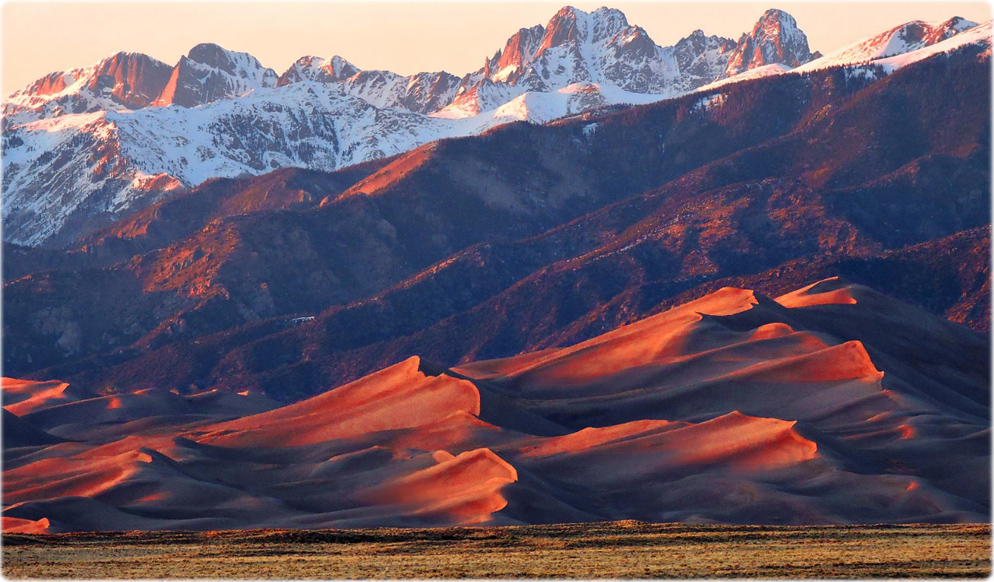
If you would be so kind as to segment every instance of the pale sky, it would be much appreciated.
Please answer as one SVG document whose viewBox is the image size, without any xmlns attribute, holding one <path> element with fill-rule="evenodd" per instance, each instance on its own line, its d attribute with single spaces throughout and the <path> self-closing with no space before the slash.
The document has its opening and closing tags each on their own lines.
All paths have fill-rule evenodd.
<svg viewBox="0 0 994 582">
<path fill-rule="evenodd" d="M 548 2 L 285 2 L 281 1 L 177 2 L 5 2 L 0 13 L 0 63 L 2 67 L 2 95 L 8 95 L 50 72 L 89 66 L 118 51 L 142 52 L 172 65 L 198 43 L 211 41 L 231 50 L 248 52 L 281 74 L 299 57 L 309 55 L 328 57 L 337 53 L 363 69 L 386 69 L 403 74 L 443 70 L 460 76 L 476 70 L 520 28 L 546 23 L 568 0 Z M 750 29 L 765 9 L 776 7 L 791 13 L 807 36 L 812 50 L 828 51 L 911 20 L 939 21 L 957 15 L 979 22 L 992 18 L 988 2 L 776 2 L 635 2 L 595 2 L 577 1 L 570 4 L 588 12 L 604 4 L 624 11 L 630 23 L 642 26 L 659 46 L 669 46 L 696 29 L 735 39 Z"/>
</svg>

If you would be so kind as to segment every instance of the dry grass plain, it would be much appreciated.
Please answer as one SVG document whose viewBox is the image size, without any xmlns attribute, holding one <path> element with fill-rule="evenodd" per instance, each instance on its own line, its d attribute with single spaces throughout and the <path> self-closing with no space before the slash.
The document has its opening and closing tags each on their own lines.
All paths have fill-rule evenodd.
<svg viewBox="0 0 994 582">
<path fill-rule="evenodd" d="M 781 578 L 988 577 L 991 573 L 991 524 L 953 525 L 806 526 L 802 527 L 614 523 L 472 528 L 293 531 L 267 530 L 211 532 L 99 533 L 47 535 L 3 535 L 2 574 L 9 578 L 199 578 L 257 579 L 324 578 L 748 578 Z"/>
</svg>

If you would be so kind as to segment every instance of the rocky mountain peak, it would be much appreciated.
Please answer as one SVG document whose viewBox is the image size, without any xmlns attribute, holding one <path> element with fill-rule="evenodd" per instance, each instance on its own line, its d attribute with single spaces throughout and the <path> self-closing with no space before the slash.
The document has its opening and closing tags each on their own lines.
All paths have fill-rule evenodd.
<svg viewBox="0 0 994 582">
<path fill-rule="evenodd" d="M 231 51 L 212 43 L 203 43 L 197 45 L 190 50 L 187 57 L 190 61 L 218 70 L 233 76 L 247 80 L 260 86 L 274 86 L 276 78 L 274 71 L 266 68 L 253 56 L 248 53 Z"/>
<path fill-rule="evenodd" d="M 530 28 L 523 28 L 509 38 L 504 48 L 496 53 L 493 58 L 489 59 L 485 64 L 484 76 L 491 77 L 502 71 L 518 70 L 527 65 L 536 53 L 544 38 L 546 29 L 539 24 Z"/>
<path fill-rule="evenodd" d="M 743 34 L 739 41 L 735 52 L 730 58 L 723 76 L 727 77 L 760 67 L 773 64 L 780 64 L 790 67 L 795 67 L 810 61 L 813 57 L 808 45 L 807 36 L 798 28 L 796 20 L 789 14 L 779 9 L 768 9 L 757 22 L 750 33 Z"/>
<path fill-rule="evenodd" d="M 214 43 L 202 43 L 193 47 L 187 54 L 187 58 L 195 62 L 201 63 L 210 67 L 217 68 L 230 72 L 234 72 L 233 59 L 229 55 L 229 51 Z"/>
<path fill-rule="evenodd" d="M 598 43 L 604 42 L 630 26 L 627 19 L 620 10 L 603 7 L 588 13 L 570 6 L 566 6 L 556 13 L 547 25 L 539 49 L 539 53 L 550 48 L 561 46 L 573 42 Z"/>
<path fill-rule="evenodd" d="M 153 105 L 160 106 L 179 105 L 185 107 L 194 107 L 220 100 L 237 97 L 255 89 L 276 87 L 278 78 L 274 70 L 265 67 L 254 57 L 247 53 L 231 51 L 212 43 L 201 43 L 192 48 L 186 57 L 182 57 L 173 69 L 168 82 Z"/>
<path fill-rule="evenodd" d="M 947 39 L 966 30 L 976 27 L 978 23 L 963 18 L 958 16 L 954 16 L 948 20 L 936 25 L 932 25 L 923 40 L 924 45 L 929 46 Z"/>
<path fill-rule="evenodd" d="M 344 81 L 360 72 L 362 70 L 340 56 L 336 55 L 328 59 L 312 56 L 305 56 L 300 58 L 286 71 L 280 76 L 277 82 L 277 86 L 283 86 L 293 83 L 304 81 L 310 81 L 327 83 Z"/>
<path fill-rule="evenodd" d="M 170 66 L 145 54 L 123 51 L 105 59 L 98 64 L 87 85 L 90 90 L 99 95 L 108 97 L 129 108 L 135 109 L 148 106 L 156 99 L 168 82 L 171 71 Z"/>
<path fill-rule="evenodd" d="M 335 55 L 327 60 L 323 68 L 334 78 L 338 80 L 343 80 L 356 74 L 361 70 L 339 55 Z"/>
</svg>

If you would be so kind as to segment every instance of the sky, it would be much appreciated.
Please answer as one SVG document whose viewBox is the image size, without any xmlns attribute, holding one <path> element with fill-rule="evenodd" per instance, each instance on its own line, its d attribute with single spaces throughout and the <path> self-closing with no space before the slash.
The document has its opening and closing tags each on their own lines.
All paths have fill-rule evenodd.
<svg viewBox="0 0 994 582">
<path fill-rule="evenodd" d="M 231 50 L 248 52 L 281 74 L 299 57 L 340 55 L 362 69 L 385 69 L 404 74 L 443 70 L 460 76 L 476 70 L 520 28 L 546 23 L 568 0 L 549 2 L 518 1 L 488 2 L 285 2 L 281 1 L 171 2 L 58 2 L 24 1 L 5 2 L 0 11 L 0 90 L 4 96 L 51 72 L 89 66 L 118 51 L 142 52 L 172 65 L 198 43 L 211 41 Z M 735 39 L 750 29 L 765 10 L 774 7 L 790 12 L 808 37 L 811 48 L 825 53 L 911 20 L 939 21 L 957 15 L 979 22 L 992 18 L 988 2 L 773 2 L 640 2 L 603 0 L 599 2 L 578 1 L 570 4 L 588 12 L 604 4 L 624 11 L 630 23 L 642 26 L 659 46 L 669 46 L 696 29 Z"/>
</svg>

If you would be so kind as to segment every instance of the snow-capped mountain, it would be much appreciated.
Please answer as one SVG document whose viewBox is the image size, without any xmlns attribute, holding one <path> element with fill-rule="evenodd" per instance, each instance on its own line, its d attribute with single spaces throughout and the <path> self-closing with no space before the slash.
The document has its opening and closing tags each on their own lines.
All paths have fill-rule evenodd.
<svg viewBox="0 0 994 582">
<path fill-rule="evenodd" d="M 90 67 L 49 74 L 10 96 L 3 103 L 3 120 L 5 126 L 68 114 L 110 110 L 135 109 L 148 106 L 157 99 L 169 80 L 171 72 L 169 65 L 143 54 L 120 52 Z"/>
<path fill-rule="evenodd" d="M 611 101 L 611 94 L 649 94 L 665 97 L 687 92 L 717 79 L 735 46 L 735 41 L 718 37 L 707 37 L 699 30 L 671 47 L 660 47 L 653 42 L 643 28 L 629 24 L 624 14 L 615 9 L 601 8 L 589 14 L 571 7 L 564 7 L 546 25 L 520 30 L 507 41 L 506 46 L 485 62 L 482 68 L 464 79 L 452 104 L 437 114 L 442 117 L 457 118 L 472 116 L 500 107 L 528 92 L 549 93 L 571 86 L 583 85 L 588 102 L 600 104 Z"/>
<path fill-rule="evenodd" d="M 699 29 L 677 42 L 673 49 L 673 56 L 681 72 L 694 78 L 707 79 L 717 79 L 724 73 L 731 53 L 736 50 L 737 44 L 733 40 L 716 36 L 708 36 Z"/>
<path fill-rule="evenodd" d="M 252 55 L 227 50 L 215 44 L 205 43 L 196 46 L 173 67 L 144 54 L 119 52 L 91 67 L 53 73 L 12 94 L 3 104 L 3 119 L 5 127 L 68 114 L 139 109 L 150 106 L 180 105 L 184 107 L 195 107 L 219 100 L 239 97 L 253 90 L 276 86 L 277 78 L 275 71 L 264 67 Z"/>
<path fill-rule="evenodd" d="M 780 10 L 770 8 L 758 21 L 750 34 L 743 34 L 729 60 L 722 77 L 730 77 L 760 67 L 778 64 L 793 68 L 806 63 L 822 55 L 810 53 L 806 35 L 799 29 L 795 20 L 792 16 Z"/>
<path fill-rule="evenodd" d="M 278 79 L 277 87 L 306 82 L 329 84 L 337 87 L 343 94 L 358 97 L 379 108 L 399 108 L 418 113 L 428 114 L 437 111 L 450 103 L 459 87 L 460 78 L 446 72 L 420 73 L 405 77 L 389 71 L 361 70 L 340 56 L 335 56 L 328 59 L 308 56 L 298 60 Z"/>
<path fill-rule="evenodd" d="M 437 139 L 476 134 L 503 123 L 520 120 L 541 123 L 608 105 L 648 103 L 732 82 L 808 68 L 831 58 L 830 66 L 865 62 L 867 53 L 843 52 L 802 64 L 813 56 L 793 17 L 779 10 L 769 10 L 739 42 L 695 31 L 671 47 L 658 47 L 641 27 L 630 25 L 622 12 L 605 7 L 589 13 L 566 6 L 545 25 L 520 30 L 477 71 L 460 78 L 444 72 L 403 76 L 387 71 L 362 70 L 341 57 L 302 57 L 280 76 L 250 55 L 207 44 L 197 45 L 173 67 L 139 54 L 120 53 L 91 67 L 46 76 L 11 96 L 3 105 L 3 219 L 5 240 L 28 245 L 65 245 L 108 222 L 210 178 L 264 173 L 287 165 L 327 171 L 399 153 Z M 973 23 L 955 19 L 917 32 L 890 32 L 881 55 L 933 44 L 938 51 Z M 896 35 L 906 40 L 899 46 L 890 40 Z"/>
<path fill-rule="evenodd" d="M 870 78 L 876 78 L 887 75 L 901 68 L 937 55 L 951 53 L 969 46 L 980 47 L 983 58 L 989 58 L 992 44 L 992 21 L 978 24 L 959 18 L 954 18 L 944 23 L 924 23 L 917 21 L 900 26 L 887 32 L 847 46 L 836 52 L 792 69 L 782 65 L 768 65 L 728 78 L 722 79 L 701 88 L 702 92 L 730 84 L 767 76 L 783 74 L 805 74 L 814 71 L 839 67 L 849 68 L 850 74 Z M 895 35 L 899 39 L 900 31 L 917 28 L 922 25 L 943 33 L 932 35 L 923 41 L 913 42 L 894 41 Z M 956 27 L 948 27 L 945 23 L 957 23 Z"/>
<path fill-rule="evenodd" d="M 328 83 L 344 81 L 356 74 L 361 70 L 345 59 L 337 55 L 327 59 L 311 56 L 301 57 L 286 71 L 278 78 L 277 87 L 305 81 Z"/>
<path fill-rule="evenodd" d="M 977 23 L 957 17 L 941 22 L 931 23 L 917 20 L 906 23 L 874 36 L 852 43 L 818 59 L 814 60 L 799 68 L 800 72 L 850 64 L 860 64 L 908 53 L 937 44 L 972 28 L 977 27 Z"/>
<path fill-rule="evenodd" d="M 194 107 L 225 99 L 235 98 L 254 90 L 275 87 L 278 77 L 274 70 L 263 67 L 256 58 L 246 53 L 230 51 L 215 44 L 205 43 L 194 47 L 187 56 L 182 57 L 173 69 L 168 81 L 153 105 L 160 106 L 179 105 L 185 107 Z"/>
<path fill-rule="evenodd" d="M 356 97 L 343 95 L 333 86 L 299 83 L 276 89 L 259 89 L 242 98 L 221 100 L 197 108 L 151 107 L 134 111 L 107 111 L 55 117 L 13 127 L 3 134 L 4 229 L 7 240 L 33 245 L 46 242 L 69 243 L 80 233 L 106 224 L 110 219 L 151 203 L 175 191 L 213 178 L 265 173 L 281 167 L 304 167 L 328 170 L 400 153 L 441 137 L 471 133 L 453 122 L 397 109 L 379 109 Z"/>
</svg>

